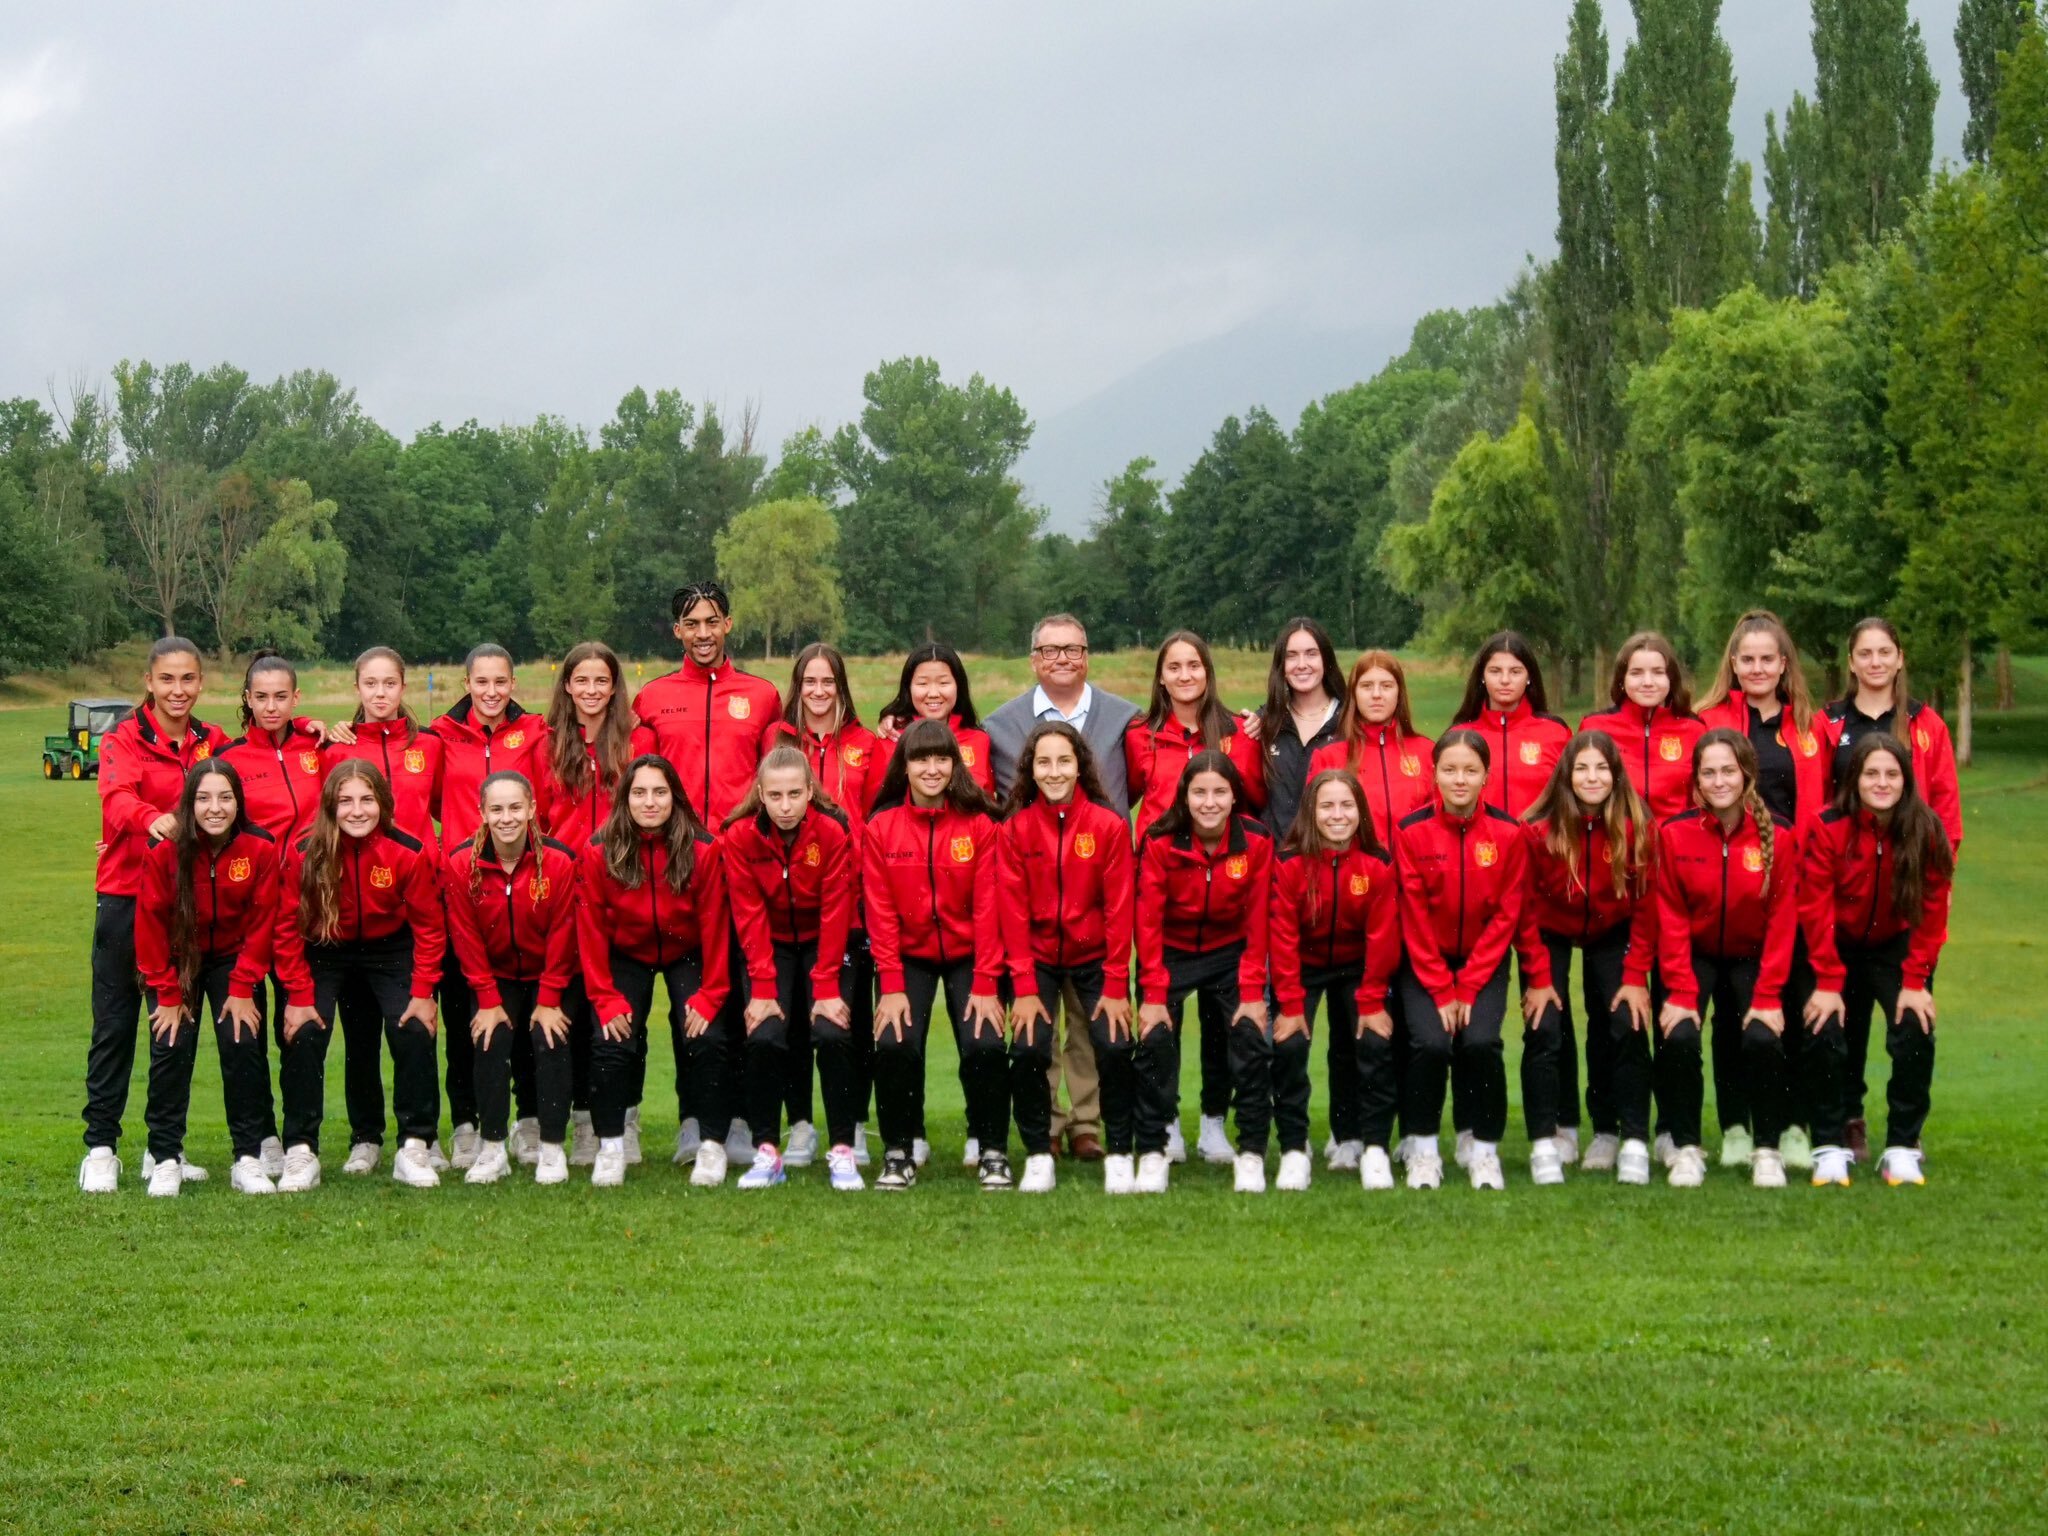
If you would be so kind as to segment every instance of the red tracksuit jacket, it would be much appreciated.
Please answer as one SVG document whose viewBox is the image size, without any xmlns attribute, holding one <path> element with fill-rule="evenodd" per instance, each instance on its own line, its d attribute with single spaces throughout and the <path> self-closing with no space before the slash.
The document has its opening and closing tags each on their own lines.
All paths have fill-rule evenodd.
<svg viewBox="0 0 2048 1536">
<path fill-rule="evenodd" d="M 217 850 L 202 843 L 193 863 L 195 935 L 204 960 L 232 953 L 236 958 L 228 983 L 229 997 L 247 999 L 270 970 L 279 911 L 279 856 L 276 842 L 264 830 L 250 825 Z M 170 932 L 176 902 L 177 848 L 168 838 L 153 845 L 144 858 L 135 917 L 135 939 L 138 968 L 159 1005 L 176 1007 L 186 1003 L 179 980 L 179 957 L 172 953 Z"/>
<path fill-rule="evenodd" d="M 323 755 L 329 770 L 345 761 L 362 760 L 379 767 L 390 784 L 394 801 L 394 821 L 400 829 L 438 850 L 434 821 L 438 802 L 443 754 L 443 740 L 402 717 L 388 722 L 357 721 L 352 727 L 356 740 L 351 744 L 330 744 Z"/>
<path fill-rule="evenodd" d="M 989 740 L 985 732 L 977 728 L 962 727 L 957 715 L 949 718 L 948 724 L 959 745 L 963 762 L 975 782 L 992 798 L 997 796 Z M 878 759 L 868 782 L 869 810 L 879 795 L 888 767 L 898 747 L 899 739 L 878 742 Z"/>
<path fill-rule="evenodd" d="M 1245 946 L 1239 965 L 1240 1002 L 1244 1004 L 1263 1003 L 1269 963 L 1269 926 L 1274 842 L 1266 827 L 1246 816 L 1232 814 L 1227 831 L 1212 854 L 1189 830 L 1171 838 L 1148 834 L 1138 845 L 1136 936 L 1142 1003 L 1165 1005 L 1170 989 L 1166 950 L 1206 954 L 1240 942 Z"/>
<path fill-rule="evenodd" d="M 1784 733 L 1792 723 L 1789 706 L 1781 706 L 1777 735 L 1779 742 L 1789 746 L 1794 767 L 1797 809 L 1796 823 L 1803 833 L 1829 805 L 1835 728 L 1823 711 L 1816 711 L 1805 734 L 1795 731 L 1789 744 Z M 1749 736 L 1748 702 L 1738 690 L 1716 704 L 1699 711 L 1700 722 L 1708 730 L 1724 728 Z"/>
<path fill-rule="evenodd" d="M 242 780 L 248 817 L 270 834 L 280 846 L 288 847 L 306 833 L 316 815 L 325 775 L 324 753 L 315 735 L 293 722 L 279 739 L 255 727 L 217 752 L 220 759 L 233 764 Z"/>
<path fill-rule="evenodd" d="M 972 991 L 979 996 L 996 992 L 1004 962 L 998 905 L 1000 853 L 998 827 L 984 814 L 965 815 L 946 804 L 929 810 L 907 803 L 875 812 L 864 829 L 862 887 L 871 945 L 883 993 L 904 991 L 904 959 L 946 966 L 970 958 L 974 968 Z"/>
<path fill-rule="evenodd" d="M 1190 758 L 1203 749 L 1199 733 L 1188 729 L 1171 715 L 1159 726 L 1150 725 L 1141 714 L 1126 729 L 1123 744 L 1130 801 L 1138 808 L 1134 824 L 1139 837 L 1173 804 L 1181 776 Z M 1263 751 L 1232 722 L 1218 749 L 1229 757 L 1245 781 L 1249 806 L 1255 809 L 1265 804 Z"/>
<path fill-rule="evenodd" d="M 1940 714 L 1920 701 L 1909 700 L 1905 709 L 1907 719 L 1903 730 L 1894 710 L 1889 732 L 1906 743 L 1913 755 L 1913 770 L 1919 794 L 1936 814 L 1949 836 L 1952 847 L 1959 854 L 1964 832 L 1958 780 L 1952 738 Z M 1853 747 L 1856 722 L 1851 719 L 1853 698 L 1844 698 L 1826 706 L 1825 713 L 1831 727 L 1836 759 L 1832 770 L 1838 774 L 1846 769 L 1848 753 Z"/>
<path fill-rule="evenodd" d="M 1311 759 L 1308 774 L 1310 782 L 1320 772 L 1349 769 L 1359 778 L 1377 839 L 1390 855 L 1397 854 L 1394 833 L 1401 820 L 1430 801 L 1434 793 L 1434 741 L 1419 735 L 1404 735 L 1391 723 L 1367 727 L 1359 743 L 1335 742 L 1318 749 Z"/>
<path fill-rule="evenodd" d="M 721 835 L 728 901 L 755 995 L 774 998 L 777 987 L 775 944 L 817 943 L 810 979 L 813 1001 L 836 1000 L 854 905 L 857 845 L 844 820 L 812 805 L 792 836 L 786 839 L 765 812 L 727 827 Z"/>
<path fill-rule="evenodd" d="M 1271 883 L 1270 962 L 1273 987 L 1282 1015 L 1300 1015 L 1306 1008 L 1305 969 L 1326 970 L 1363 963 L 1364 971 L 1355 999 L 1362 1015 L 1386 1011 L 1389 983 L 1402 955 L 1397 881 L 1392 863 L 1354 845 L 1340 854 L 1280 854 Z M 1312 917 L 1308 905 L 1314 890 L 1316 909 Z"/>
<path fill-rule="evenodd" d="M 1627 698 L 1617 708 L 1585 716 L 1580 723 L 1580 731 L 1599 729 L 1615 740 L 1630 780 L 1658 823 L 1691 806 L 1692 750 L 1707 728 L 1699 718 L 1662 708 L 1646 710 Z"/>
<path fill-rule="evenodd" d="M 390 834 L 374 831 L 364 838 L 340 837 L 338 921 L 330 943 L 351 943 L 386 938 L 409 927 L 413 942 L 411 996 L 431 998 L 440 977 L 447 942 L 437 857 L 429 845 L 395 828 Z M 311 1006 L 314 1001 L 313 979 L 306 955 L 306 945 L 319 941 L 305 931 L 302 884 L 304 841 L 288 851 L 280 874 L 281 900 L 274 964 L 292 1005 Z"/>
<path fill-rule="evenodd" d="M 718 826 L 748 792 L 760 757 L 768 750 L 780 721 L 781 699 L 773 684 L 739 669 L 730 659 L 715 669 L 704 669 L 687 656 L 677 670 L 649 682 L 632 701 L 635 716 L 653 731 L 657 749 L 675 767 L 699 817 L 708 826 Z"/>
<path fill-rule="evenodd" d="M 1519 820 L 1540 795 L 1573 734 L 1565 721 L 1553 715 L 1536 713 L 1525 698 L 1506 714 L 1489 706 L 1465 726 L 1487 739 L 1491 757 L 1489 777 L 1483 796 L 1485 804 L 1496 807 Z"/>
<path fill-rule="evenodd" d="M 550 834 L 577 850 L 601 830 L 610 812 L 616 780 L 608 780 L 599 768 L 594 747 L 586 740 L 582 745 L 592 776 L 582 793 L 572 793 L 550 770 L 551 800 L 548 826 Z M 658 751 L 653 731 L 638 724 L 631 730 L 628 761 Z M 549 752 L 554 751 L 551 733 Z"/>
<path fill-rule="evenodd" d="M 481 822 L 478 790 L 490 773 L 509 770 L 522 773 L 533 787 L 536 817 L 542 827 L 549 827 L 554 802 L 550 733 L 543 716 L 511 702 L 497 725 L 487 728 L 474 723 L 471 700 L 465 697 L 426 729 L 442 741 L 442 765 L 436 814 L 441 826 L 441 848 L 450 857 L 472 839 Z"/>
<path fill-rule="evenodd" d="M 1758 959 L 1761 967 L 1751 1006 L 1762 1009 L 1778 1007 L 1791 962 L 1797 926 L 1800 849 L 1794 828 L 1777 819 L 1770 891 L 1763 890 L 1764 861 L 1756 827 L 1746 813 L 1728 835 L 1717 816 L 1697 808 L 1671 818 L 1660 827 L 1655 882 L 1658 966 L 1672 1002 L 1690 1011 L 1699 1009 L 1698 984 L 1691 960 L 1695 947 L 1713 956 Z"/>
<path fill-rule="evenodd" d="M 667 880 L 668 858 L 664 839 L 640 835 L 640 882 L 635 888 L 622 885 L 608 872 L 603 844 L 594 839 L 579 851 L 578 943 L 587 989 L 599 1024 L 630 1012 L 614 981 L 611 957 L 614 948 L 646 966 L 662 968 L 695 953 L 701 956 L 700 988 L 684 1004 L 708 1020 L 717 1016 L 730 992 L 727 894 L 722 852 L 715 840 L 700 834 L 684 891 L 672 891 Z"/>
<path fill-rule="evenodd" d="M 1867 810 L 1848 814 L 1829 809 L 1804 835 L 1799 897 L 1801 922 L 1819 989 L 1840 992 L 1847 978 L 1839 947 L 1843 940 L 1866 946 L 1883 944 L 1908 931 L 1911 935 L 1903 969 L 1904 986 L 1927 990 L 1946 936 L 1952 881 L 1930 868 L 1924 872 L 1922 909 L 1918 922 L 1911 922 L 1893 906 L 1892 885 L 1897 843 L 1889 829 L 1881 829 Z"/>
<path fill-rule="evenodd" d="M 1575 877 L 1566 861 L 1550 852 L 1548 820 L 1523 824 L 1528 858 L 1528 881 L 1516 945 L 1526 986 L 1553 987 L 1555 979 L 1544 934 L 1554 934 L 1580 946 L 1624 923 L 1631 927 L 1623 964 L 1624 985 L 1646 986 L 1655 958 L 1655 907 L 1652 889 L 1616 895 L 1611 875 L 1613 851 L 1601 820 L 1579 817 L 1571 835 L 1577 844 L 1580 875 Z M 1637 834 L 1649 841 L 1654 856 L 1655 834 L 1647 829 Z"/>
<path fill-rule="evenodd" d="M 1077 791 L 1069 804 L 1054 806 L 1041 795 L 1002 825 L 1000 917 L 1008 965 L 1017 997 L 1038 995 L 1037 965 L 1068 967 L 1101 963 L 1104 996 L 1128 998 L 1135 901 L 1133 859 L 1126 820 Z"/>
<path fill-rule="evenodd" d="M 103 894 L 133 896 L 140 890 L 141 870 L 149 839 L 149 827 L 159 816 L 177 811 L 188 769 L 225 748 L 229 738 L 218 728 L 190 718 L 183 742 L 175 749 L 166 740 L 151 708 L 145 704 L 102 739 L 97 786 L 102 808 L 102 843 L 96 874 L 96 890 Z"/>
<path fill-rule="evenodd" d="M 1479 806 L 1471 817 L 1456 817 L 1437 800 L 1405 817 L 1397 829 L 1402 932 L 1410 967 L 1439 1009 L 1452 1002 L 1472 1003 L 1499 969 L 1518 930 L 1527 882 L 1527 843 L 1519 822 L 1491 806 Z"/>
<path fill-rule="evenodd" d="M 527 847 L 509 874 L 488 849 L 479 862 L 472 845 L 458 850 L 448 860 L 444 888 L 450 943 L 479 1009 L 502 1006 L 499 979 L 538 983 L 537 1004 L 556 1008 L 577 975 L 576 909 L 578 901 L 576 856 L 568 846 L 552 839 L 544 839 L 538 857 Z"/>
<path fill-rule="evenodd" d="M 857 841 L 871 804 L 879 788 L 887 754 L 877 735 L 857 721 L 849 721 L 824 737 L 784 722 L 775 734 L 774 743 L 796 745 L 805 755 L 822 788 L 846 815 L 849 829 Z"/>
</svg>

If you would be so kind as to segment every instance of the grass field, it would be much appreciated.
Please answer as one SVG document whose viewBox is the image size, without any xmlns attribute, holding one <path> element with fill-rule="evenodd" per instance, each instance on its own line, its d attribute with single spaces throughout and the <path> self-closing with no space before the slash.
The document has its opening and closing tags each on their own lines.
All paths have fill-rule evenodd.
<svg viewBox="0 0 2048 1536">
<path fill-rule="evenodd" d="M 2020 710 L 1980 716 L 1979 765 L 1964 776 L 1969 836 L 1941 984 L 1943 1031 L 1926 1189 L 1758 1192 L 1718 1171 L 1700 1192 L 1619 1189 L 1600 1177 L 1535 1191 L 1513 1134 L 1507 1195 L 1364 1196 L 1351 1179 L 1320 1174 L 1308 1196 L 1233 1198 L 1225 1169 L 1180 1170 L 1168 1199 L 1112 1202 L 1078 1175 L 1047 1199 L 983 1197 L 956 1165 L 961 1130 L 950 1048 L 936 1042 L 930 1071 L 937 1174 L 906 1199 L 831 1198 L 815 1173 L 767 1195 L 695 1191 L 663 1160 L 634 1171 L 624 1190 L 447 1187 L 425 1194 L 338 1175 L 307 1198 L 248 1201 L 228 1195 L 217 1069 L 202 1052 L 189 1148 L 217 1177 L 172 1203 L 139 1192 L 141 1078 L 130 1103 L 123 1193 L 90 1201 L 76 1192 L 96 804 L 90 787 L 38 781 L 35 748 L 59 716 L 27 685 L 0 714 L 0 856 L 11 884 L 0 964 L 6 1063 L 0 1084 L 0 1527 L 28 1531 L 1328 1530 L 2024 1532 L 2048 1528 L 2048 1283 L 2044 913 L 2048 915 L 2048 662 L 2024 667 Z M 1418 683 L 1419 721 L 1446 719 L 1454 683 L 1438 668 Z M 1224 659 L 1232 702 L 1252 702 L 1264 661 Z M 1104 657 L 1097 680 L 1139 693 L 1144 659 Z M 987 708 L 1024 676 L 1016 663 L 975 669 Z M 894 669 L 863 663 L 855 687 L 872 710 Z M 308 678 L 316 713 L 339 714 L 341 679 Z M 649 1149 L 673 1132 L 650 1093 Z"/>
</svg>

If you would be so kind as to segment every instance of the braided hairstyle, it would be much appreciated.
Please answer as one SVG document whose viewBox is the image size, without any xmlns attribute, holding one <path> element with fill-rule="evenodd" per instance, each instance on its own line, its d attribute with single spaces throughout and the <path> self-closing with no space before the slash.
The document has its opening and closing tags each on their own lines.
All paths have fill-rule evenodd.
<svg viewBox="0 0 2048 1536">
<path fill-rule="evenodd" d="M 523 773 L 510 769 L 494 771 L 483 779 L 478 789 L 478 808 L 482 811 L 494 786 L 514 783 L 526 797 L 529 812 L 526 830 L 526 850 L 534 858 L 537 870 L 541 863 L 543 836 L 532 812 L 535 798 L 531 783 Z M 472 859 L 468 882 L 468 894 L 473 900 L 480 894 L 483 863 L 493 852 L 494 838 L 489 826 L 481 817 L 470 845 Z M 530 890 L 530 905 L 538 911 L 540 897 Z"/>
<path fill-rule="evenodd" d="M 1754 749 L 1746 734 L 1725 727 L 1708 730 L 1697 742 L 1693 753 L 1692 776 L 1695 797 L 1704 808 L 1705 800 L 1698 793 L 1699 776 L 1707 752 L 1716 746 L 1729 750 L 1743 779 L 1742 807 L 1755 826 L 1763 860 L 1762 894 L 1768 894 L 1774 873 L 1776 821 L 1758 790 L 1758 765 Z"/>
</svg>

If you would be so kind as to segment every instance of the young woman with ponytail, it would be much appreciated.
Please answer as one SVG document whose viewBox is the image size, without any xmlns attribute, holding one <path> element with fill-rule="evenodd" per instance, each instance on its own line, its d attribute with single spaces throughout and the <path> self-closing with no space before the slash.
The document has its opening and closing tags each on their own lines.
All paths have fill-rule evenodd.
<svg viewBox="0 0 2048 1536">
<path fill-rule="evenodd" d="M 261 1009 L 254 994 L 269 972 L 278 913 L 279 849 L 273 838 L 247 818 L 238 774 L 224 759 L 199 763 L 188 771 L 173 833 L 153 844 L 144 859 L 136 913 L 135 948 L 150 1007 L 151 1054 L 146 1115 L 153 1167 L 146 1176 L 151 1196 L 176 1196 L 184 1180 L 183 1145 L 202 1006 L 212 1010 L 228 1127 L 234 1154 L 230 1185 L 238 1194 L 276 1193 L 261 1164 L 262 1145 L 276 1136 Z"/>
<path fill-rule="evenodd" d="M 288 993 L 279 1049 L 285 1156 L 280 1192 L 308 1191 L 320 1183 L 319 1132 L 324 1112 L 325 1061 L 337 1000 L 351 985 L 363 987 L 381 1017 L 394 1064 L 393 1093 L 401 1145 L 392 1167 L 397 1182 L 430 1188 L 439 1182 L 427 1151 L 438 1129 L 439 1099 L 435 1083 L 436 981 L 441 976 L 446 940 L 438 861 L 429 847 L 395 826 L 390 786 L 374 764 L 350 760 L 328 773 L 313 826 L 285 858 L 275 965 Z"/>
<path fill-rule="evenodd" d="M 1757 789 L 1756 758 L 1747 736 L 1724 728 L 1706 732 L 1693 750 L 1693 790 L 1698 806 L 1665 821 L 1659 830 L 1655 880 L 1658 963 L 1668 997 L 1658 1017 L 1654 1051 L 1657 1098 L 1665 1129 L 1657 1141 L 1673 1187 L 1696 1187 L 1705 1179 L 1700 1120 L 1703 1098 L 1701 1028 L 1711 1006 L 1715 1055 L 1727 1059 L 1726 1080 L 1743 1084 L 1747 1105 L 1717 1102 L 1724 1132 L 1748 1119 L 1754 1128 L 1753 1183 L 1762 1188 L 1784 1187 L 1785 1177 L 1779 1146 L 1785 1103 L 1785 1017 L 1782 999 L 1798 924 L 1799 842 L 1793 827 L 1770 812 Z M 1649 1162 L 1638 1141 L 1624 1141 L 1617 1174 L 1623 1183 L 1647 1183 Z"/>
<path fill-rule="evenodd" d="M 1893 736 L 1914 759 L 1914 774 L 1923 799 L 1939 818 L 1955 853 L 1961 850 L 1963 823 L 1953 744 L 1946 724 L 1934 709 L 1909 695 L 1905 652 L 1897 629 L 1886 618 L 1869 616 L 1852 627 L 1847 650 L 1852 684 L 1846 696 L 1826 707 L 1835 745 L 1834 780 L 1838 786 L 1846 776 L 1850 754 L 1863 735 L 1880 732 Z"/>
<path fill-rule="evenodd" d="M 1207 643 L 1192 630 L 1178 630 L 1168 635 L 1156 653 L 1150 702 L 1146 713 L 1133 721 L 1124 734 L 1126 777 L 1139 837 L 1172 805 L 1183 769 L 1195 752 L 1219 749 L 1231 758 L 1247 781 L 1247 794 L 1259 800 L 1261 754 L 1257 743 L 1242 731 L 1219 697 L 1213 656 Z"/>
<path fill-rule="evenodd" d="M 1579 731 L 1603 731 L 1617 745 L 1634 789 L 1658 822 L 1690 806 L 1692 748 L 1706 728 L 1691 711 L 1690 694 L 1682 662 L 1668 639 L 1653 630 L 1630 635 L 1617 651 L 1610 683 L 1610 709 L 1584 717 Z"/>
<path fill-rule="evenodd" d="M 1852 749 L 1838 785 L 1835 802 L 1807 837 L 1801 893 L 1802 919 L 1816 974 L 1816 987 L 1804 1010 L 1813 1037 L 1805 1057 L 1815 1112 L 1814 1185 L 1848 1184 L 1851 1158 L 1846 1133 L 1852 1107 L 1860 1113 L 1873 1008 L 1883 1016 L 1892 1072 L 1887 1088 L 1888 1123 L 1880 1173 L 1890 1185 L 1925 1183 L 1918 1141 L 1928 1113 L 1935 1049 L 1934 972 L 1945 937 L 1955 857 L 1940 820 L 1918 794 L 1913 753 L 1887 732 L 1864 732 Z"/>
<path fill-rule="evenodd" d="M 1545 787 L 1573 732 L 1564 721 L 1548 712 L 1547 693 L 1540 663 L 1530 643 L 1517 631 L 1502 630 L 1481 643 L 1469 670 L 1462 700 L 1449 725 L 1471 729 L 1486 740 L 1490 759 L 1484 801 L 1515 819 L 1522 817 Z"/>
<path fill-rule="evenodd" d="M 1529 853 L 1529 883 L 1517 945 L 1524 985 L 1522 1010 L 1525 1021 L 1521 1078 L 1533 1183 L 1562 1184 L 1564 1161 L 1556 1138 L 1568 1125 L 1575 1136 L 1579 1113 L 1571 971 L 1575 952 L 1580 964 L 1579 994 L 1586 1021 L 1586 1104 L 1594 1133 L 1582 1163 L 1588 1172 L 1613 1171 L 1623 1140 L 1647 1147 L 1651 1096 L 1649 973 L 1654 962 L 1654 906 L 1649 885 L 1656 826 L 1633 786 L 1615 741 L 1603 731 L 1585 729 L 1573 737 L 1525 822 Z"/>
<path fill-rule="evenodd" d="M 469 1030 L 473 1044 L 481 1146 L 464 1182 L 477 1185 L 497 1182 L 512 1171 L 507 1141 L 512 1076 L 522 1037 L 536 1115 L 518 1122 L 514 1157 L 536 1169 L 536 1183 L 560 1184 L 568 1180 L 567 1138 L 572 1077 L 571 1022 L 563 1005 L 578 970 L 576 947 L 577 860 L 569 846 L 541 835 L 532 786 L 521 773 L 500 769 L 479 786 L 480 823 L 471 841 L 449 860 L 445 888 L 451 945 L 475 1006 L 471 1018 L 452 1018 L 450 1028 Z"/>
<path fill-rule="evenodd" d="M 308 722 L 294 718 L 299 699 L 296 669 L 278 651 L 258 650 L 247 669 L 241 695 L 240 716 L 243 733 L 221 750 L 220 758 L 235 765 L 246 796 L 245 812 L 250 820 L 270 834 L 279 847 L 289 847 L 312 825 L 325 775 L 322 738 Z"/>
</svg>

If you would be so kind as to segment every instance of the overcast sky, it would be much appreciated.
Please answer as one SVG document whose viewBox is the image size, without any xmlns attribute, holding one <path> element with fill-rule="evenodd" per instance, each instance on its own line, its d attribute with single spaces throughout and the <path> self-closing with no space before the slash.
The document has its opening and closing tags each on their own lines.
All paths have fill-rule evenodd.
<svg viewBox="0 0 2048 1536">
<path fill-rule="evenodd" d="M 434 419 L 524 420 L 546 411 L 595 427 L 635 382 L 762 410 L 767 437 L 855 412 L 863 373 L 881 359 L 915 351 L 1010 386 L 1039 418 L 1068 408 L 1168 350 L 1274 315 L 1308 327 L 1356 328 L 1488 299 L 1553 236 L 1552 61 L 1562 45 L 1568 0 L 1331 0 L 1327 3 L 921 3 L 160 5 L 28 6 L 0 0 L 0 395 L 39 395 L 126 358 L 235 362 L 261 379 L 303 366 L 332 369 L 384 424 L 405 435 Z M 1812 80 L 1805 6 L 1792 0 L 1727 0 L 1723 25 L 1736 54 L 1738 148 L 1755 156 L 1766 110 Z M 1963 116 L 1951 38 L 1956 0 L 1914 0 L 1943 91 L 1936 153 L 1957 155 Z M 1608 0 L 1618 63 L 1628 8 Z"/>
</svg>

